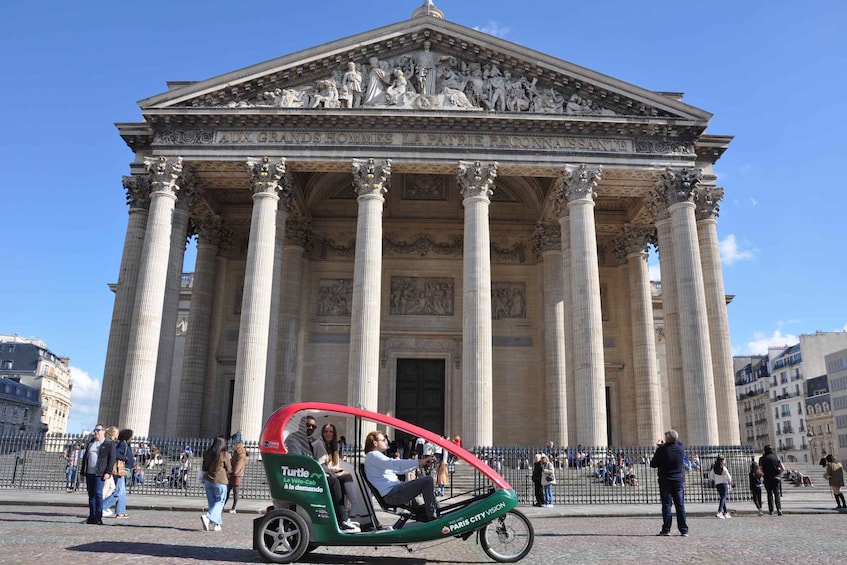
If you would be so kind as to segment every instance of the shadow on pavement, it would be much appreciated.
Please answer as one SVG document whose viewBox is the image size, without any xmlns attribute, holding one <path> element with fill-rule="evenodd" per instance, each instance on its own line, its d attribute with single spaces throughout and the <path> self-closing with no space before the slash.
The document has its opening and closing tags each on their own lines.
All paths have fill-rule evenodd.
<svg viewBox="0 0 847 565">
<path fill-rule="evenodd" d="M 165 557 L 189 559 L 195 559 L 201 561 L 208 561 L 242 563 L 263 562 L 258 553 L 251 549 L 243 549 L 215 547 L 182 545 L 174 545 L 155 543 L 143 543 L 123 541 L 102 541 L 67 547 L 69 551 L 85 552 L 95 554 L 124 554 L 143 555 L 153 557 Z"/>
</svg>

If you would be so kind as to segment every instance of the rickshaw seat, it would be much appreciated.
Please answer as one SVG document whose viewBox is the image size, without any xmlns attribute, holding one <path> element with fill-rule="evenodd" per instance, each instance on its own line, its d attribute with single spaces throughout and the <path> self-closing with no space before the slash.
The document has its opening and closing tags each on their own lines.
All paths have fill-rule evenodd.
<svg viewBox="0 0 847 565">
<path fill-rule="evenodd" d="M 394 524 L 393 529 L 397 530 L 403 526 L 409 519 L 413 519 L 417 521 L 426 521 L 427 517 L 424 505 L 419 503 L 414 499 L 405 504 L 399 505 L 387 503 L 380 493 L 376 488 L 368 479 L 365 473 L 365 468 L 363 463 L 359 463 L 359 475 L 381 507 L 383 511 L 400 516 L 399 520 Z"/>
</svg>

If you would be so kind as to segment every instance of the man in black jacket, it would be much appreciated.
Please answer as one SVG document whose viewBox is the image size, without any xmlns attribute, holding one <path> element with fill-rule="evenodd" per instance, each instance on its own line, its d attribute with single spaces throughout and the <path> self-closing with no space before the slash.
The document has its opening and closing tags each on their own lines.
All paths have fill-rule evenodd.
<svg viewBox="0 0 847 565">
<path fill-rule="evenodd" d="M 86 524 L 102 524 L 103 485 L 105 481 L 109 479 L 116 460 L 116 454 L 115 443 L 105 436 L 105 428 L 100 424 L 96 424 L 92 436 L 85 448 L 82 465 L 82 472 L 85 476 L 89 502 L 89 515 Z"/>
<path fill-rule="evenodd" d="M 682 536 L 689 536 L 684 503 L 684 490 L 685 474 L 684 470 L 685 450 L 684 445 L 678 441 L 678 432 L 674 430 L 667 430 L 664 441 L 659 443 L 650 464 L 651 468 L 658 468 L 658 479 L 660 490 L 660 498 L 662 507 L 663 525 L 659 536 L 670 536 L 672 521 L 672 506 L 675 507 L 677 519 L 678 528 Z"/>
<path fill-rule="evenodd" d="M 763 473 L 763 480 L 767 493 L 767 497 L 769 510 L 769 514 L 773 514 L 775 504 L 778 516 L 782 516 L 781 505 L 781 475 L 785 470 L 783 464 L 778 457 L 773 451 L 770 445 L 765 445 L 763 449 L 763 455 L 759 461 L 759 465 Z"/>
</svg>

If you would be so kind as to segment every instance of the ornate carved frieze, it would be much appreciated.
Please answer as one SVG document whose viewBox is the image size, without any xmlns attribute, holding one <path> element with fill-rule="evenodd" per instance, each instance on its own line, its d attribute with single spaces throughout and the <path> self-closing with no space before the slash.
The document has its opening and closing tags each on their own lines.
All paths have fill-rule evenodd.
<svg viewBox="0 0 847 565">
<path fill-rule="evenodd" d="M 321 279 L 319 282 L 317 312 L 317 316 L 350 317 L 353 291 L 353 279 Z"/>
<path fill-rule="evenodd" d="M 527 314 L 527 306 L 526 289 L 524 283 L 492 283 L 492 320 L 511 319 L 525 319 Z"/>
<path fill-rule="evenodd" d="M 490 198 L 493 192 L 494 184 L 494 180 L 497 175 L 497 163 L 493 161 L 484 166 L 480 161 L 460 161 L 458 167 L 458 181 L 461 194 L 463 198 L 468 198 L 474 196 L 485 196 Z"/>
<path fill-rule="evenodd" d="M 150 202 L 150 192 L 151 188 L 148 175 L 135 175 L 131 176 L 122 176 L 122 182 L 126 192 L 126 201 L 130 208 L 135 208 L 148 209 Z"/>
<path fill-rule="evenodd" d="M 695 192 L 694 197 L 694 201 L 696 206 L 695 211 L 695 216 L 697 220 L 713 219 L 719 216 L 720 201 L 724 198 L 724 189 L 708 186 L 699 186 Z"/>
<path fill-rule="evenodd" d="M 175 129 L 163 129 L 155 132 L 153 139 L 154 144 L 163 145 L 200 145 L 211 144 L 215 142 L 215 132 L 212 130 L 203 130 L 195 129 L 189 130 Z"/>
<path fill-rule="evenodd" d="M 296 245 L 303 248 L 307 253 L 314 245 L 314 234 L 312 231 L 310 222 L 306 219 L 299 218 L 297 219 L 290 219 L 286 222 L 285 229 L 285 238 L 286 244 Z"/>
<path fill-rule="evenodd" d="M 378 163 L 372 158 L 366 159 L 353 159 L 352 166 L 352 172 L 354 180 L 353 184 L 355 192 L 358 196 L 362 196 L 370 194 L 375 195 L 381 195 L 387 192 L 390 185 L 391 161 L 387 159 Z"/>
<path fill-rule="evenodd" d="M 450 316 L 454 315 L 454 279 L 445 277 L 440 278 L 432 277 L 423 278 L 415 277 L 391 277 L 390 290 L 389 313 L 393 315 L 411 315 Z"/>
<path fill-rule="evenodd" d="M 650 244 L 657 246 L 656 231 L 654 226 L 641 224 L 625 224 L 622 229 L 620 236 L 613 240 L 615 254 L 620 260 L 625 260 L 628 255 L 635 253 L 644 252 L 646 253 Z"/>
<path fill-rule="evenodd" d="M 660 180 L 656 188 L 658 192 L 663 192 L 667 199 L 669 205 L 692 201 L 694 193 L 702 177 L 702 171 L 699 169 L 685 168 L 667 168 Z"/>
<path fill-rule="evenodd" d="M 510 247 L 507 248 L 499 246 L 496 242 L 491 241 L 491 249 L 492 261 L 516 263 L 524 263 L 526 260 L 526 244 L 519 242 L 514 244 Z"/>
<path fill-rule="evenodd" d="M 432 254 L 447 256 L 461 256 L 463 249 L 463 238 L 461 234 L 452 236 L 446 243 L 439 243 L 434 241 L 430 235 L 421 235 L 410 241 L 399 240 L 395 234 L 385 234 L 383 242 L 383 254 L 426 256 Z"/>
<path fill-rule="evenodd" d="M 635 152 L 640 153 L 651 153 L 665 155 L 683 155 L 695 157 L 696 153 L 693 141 L 682 142 L 669 140 L 637 139 L 633 141 Z"/>
<path fill-rule="evenodd" d="M 158 157 L 144 157 L 144 163 L 149 175 L 149 179 L 151 192 L 164 191 L 175 195 L 180 189 L 180 183 L 183 171 L 182 157 L 169 158 L 164 156 Z"/>
<path fill-rule="evenodd" d="M 590 169 L 584 164 L 574 167 L 566 167 L 562 173 L 556 190 L 561 191 L 557 196 L 566 202 L 569 202 L 581 199 L 595 199 L 597 195 L 595 190 L 601 179 L 601 167 Z"/>
<path fill-rule="evenodd" d="M 561 251 L 561 229 L 558 224 L 550 223 L 539 223 L 536 227 L 533 237 L 533 250 L 537 258 L 541 258 L 542 254 L 546 251 Z"/>
<path fill-rule="evenodd" d="M 347 244 L 339 244 L 326 237 L 320 237 L 315 240 L 315 251 L 320 259 L 325 259 L 333 257 L 353 258 L 355 254 L 355 239 L 351 239 Z"/>
<path fill-rule="evenodd" d="M 247 166 L 251 181 L 251 187 L 254 194 L 266 192 L 273 193 L 280 191 L 290 190 L 290 185 L 286 185 L 283 181 L 286 172 L 285 159 L 281 158 L 273 160 L 269 157 L 265 156 L 260 158 L 247 158 Z"/>
<path fill-rule="evenodd" d="M 440 175 L 430 174 L 415 174 L 406 176 L 404 188 L 402 196 L 404 200 L 417 200 L 438 201 L 446 199 L 444 177 Z"/>
</svg>

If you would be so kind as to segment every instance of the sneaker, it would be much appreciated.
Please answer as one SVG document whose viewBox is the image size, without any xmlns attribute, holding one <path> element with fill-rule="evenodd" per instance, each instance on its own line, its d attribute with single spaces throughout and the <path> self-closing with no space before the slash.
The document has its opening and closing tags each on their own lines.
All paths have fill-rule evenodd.
<svg viewBox="0 0 847 565">
<path fill-rule="evenodd" d="M 661 532 L 656 535 L 658 536 L 669 536 L 671 535 L 670 532 L 661 531 Z"/>
<path fill-rule="evenodd" d="M 763 511 L 761 510 L 758 511 L 758 515 L 759 517 L 763 516 Z"/>
<path fill-rule="evenodd" d="M 783 514 L 784 513 L 780 510 L 777 510 L 777 514 L 778 516 L 782 516 Z"/>
<path fill-rule="evenodd" d="M 725 519 L 729 519 L 732 518 L 731 513 L 727 512 L 723 514 Z"/>
<path fill-rule="evenodd" d="M 204 514 L 202 514 L 200 518 L 202 523 L 203 529 L 206 531 L 210 531 L 210 521 L 208 517 Z"/>
<path fill-rule="evenodd" d="M 348 519 L 349 520 L 345 520 L 339 524 L 339 528 L 342 532 L 347 533 L 360 533 L 361 531 L 359 524 Z"/>
<path fill-rule="evenodd" d="M 715 514 L 715 516 L 720 519 L 725 519 L 725 515 L 719 512 Z"/>
<path fill-rule="evenodd" d="M 690 535 L 686 532 L 682 533 L 681 532 L 681 537 L 687 537 Z"/>
<path fill-rule="evenodd" d="M 236 514 L 237 512 L 238 511 L 234 508 L 227 511 L 231 514 Z"/>
<path fill-rule="evenodd" d="M 129 517 L 129 515 L 125 513 L 121 513 L 123 514 L 117 514 L 115 517 L 119 519 L 124 519 Z"/>
<path fill-rule="evenodd" d="M 222 529 L 221 525 L 217 524 L 216 523 L 213 527 L 212 531 L 218 532 L 223 530 Z"/>
<path fill-rule="evenodd" d="M 113 512 L 112 511 L 108 509 L 104 509 L 102 512 L 102 516 L 105 517 L 109 517 L 113 516 Z"/>
</svg>

